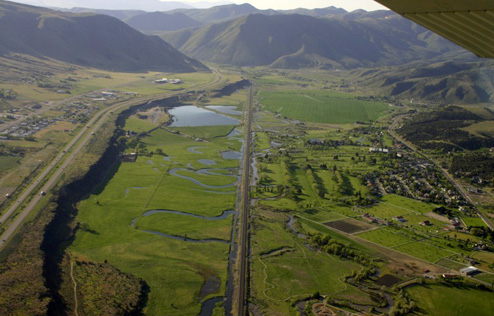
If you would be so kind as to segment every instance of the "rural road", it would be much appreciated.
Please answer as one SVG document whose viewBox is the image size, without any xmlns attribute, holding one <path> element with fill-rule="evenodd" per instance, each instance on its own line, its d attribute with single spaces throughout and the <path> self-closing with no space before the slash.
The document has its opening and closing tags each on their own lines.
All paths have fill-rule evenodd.
<svg viewBox="0 0 494 316">
<path fill-rule="evenodd" d="M 65 170 L 94 135 L 92 133 L 96 134 L 99 128 L 105 123 L 112 111 L 125 107 L 158 100 L 185 92 L 180 92 L 168 92 L 165 94 L 143 97 L 118 103 L 102 110 L 95 114 L 91 120 L 86 123 L 87 127 L 82 129 L 64 148 L 62 152 L 57 155 L 40 175 L 26 189 L 15 201 L 0 218 L 0 225 L 4 225 L 7 220 L 12 217 L 19 207 L 31 196 L 40 183 L 45 182 L 39 191 L 48 192 L 59 179 Z M 5 230 L 0 236 L 0 252 L 5 245 L 17 230 L 25 219 L 36 206 L 39 201 L 45 197 L 40 194 L 36 194 L 18 216 L 7 226 Z M 200 88 L 208 88 L 223 82 L 224 77 L 214 69 L 215 78 L 210 82 L 205 84 Z M 69 153 L 69 151 L 80 141 L 76 149 Z M 60 166 L 59 163 L 65 158 L 66 158 Z M 53 170 L 55 172 L 49 176 Z"/>
<path fill-rule="evenodd" d="M 238 289 L 238 306 L 237 316 L 243 316 L 248 315 L 247 304 L 247 296 L 249 248 L 249 224 L 250 202 L 249 194 L 250 190 L 250 165 L 251 155 L 252 133 L 251 128 L 253 113 L 253 108 L 252 104 L 253 100 L 253 87 L 250 85 L 248 96 L 245 123 L 245 138 L 243 164 L 242 183 L 241 181 L 242 189 L 241 210 L 240 221 L 241 219 L 240 228 L 239 266 Z"/>
</svg>

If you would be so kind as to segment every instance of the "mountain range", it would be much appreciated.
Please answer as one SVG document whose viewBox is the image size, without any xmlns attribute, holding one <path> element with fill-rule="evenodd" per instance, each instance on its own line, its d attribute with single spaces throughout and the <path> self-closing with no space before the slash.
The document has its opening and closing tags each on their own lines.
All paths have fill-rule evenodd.
<svg viewBox="0 0 494 316">
<path fill-rule="evenodd" d="M 157 0 L 18 0 L 17 2 L 41 7 L 62 8 L 87 7 L 88 8 L 113 10 L 117 9 L 122 10 L 133 10 L 156 11 L 165 11 L 180 8 L 193 8 L 193 6 L 182 2 L 172 1 L 167 1 L 165 2 Z"/>
<path fill-rule="evenodd" d="M 161 31 L 169 31 L 194 27 L 207 24 L 216 23 L 232 20 L 251 14 L 275 15 L 292 14 L 297 14 L 317 17 L 343 15 L 348 13 L 346 10 L 332 6 L 331 7 L 316 9 L 305 9 L 301 8 L 292 10 L 260 10 L 251 5 L 246 3 L 241 5 L 233 4 L 222 5 L 209 8 L 198 9 L 182 8 L 169 11 L 149 12 L 142 10 L 110 10 L 81 7 L 76 7 L 69 9 L 60 9 L 64 11 L 76 13 L 88 12 L 109 15 L 120 19 L 136 29 L 146 33 L 153 33 Z"/>
<path fill-rule="evenodd" d="M 161 34 L 162 38 L 185 54 L 202 61 L 241 66 L 267 66 L 284 69 L 309 67 L 330 68 L 347 68 L 395 65 L 407 63 L 412 61 L 438 58 L 446 54 L 468 57 L 472 55 L 464 50 L 419 26 L 389 11 L 377 11 L 371 12 L 356 11 L 348 13 L 334 13 L 325 18 L 294 14 L 279 14 L 275 15 L 251 14 L 233 20 Z"/>
<path fill-rule="evenodd" d="M 103 15 L 66 13 L 43 8 L 29 6 L 5 1 L 0 1 L 0 54 L 22 53 L 38 57 L 47 57 L 66 62 L 84 66 L 120 71 L 141 71 L 150 70 L 176 72 L 190 72 L 208 69 L 202 63 L 187 57 L 158 37 L 144 35 L 119 20 L 115 18 Z"/>
</svg>

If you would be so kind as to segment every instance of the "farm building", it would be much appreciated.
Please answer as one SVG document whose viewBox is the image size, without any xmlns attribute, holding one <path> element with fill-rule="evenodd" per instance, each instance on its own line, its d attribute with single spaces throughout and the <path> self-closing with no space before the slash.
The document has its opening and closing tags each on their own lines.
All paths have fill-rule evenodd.
<svg viewBox="0 0 494 316">
<path fill-rule="evenodd" d="M 468 276 L 473 275 L 479 273 L 479 271 L 476 267 L 470 266 L 469 267 L 461 269 L 460 272 L 464 275 Z"/>
<path fill-rule="evenodd" d="M 122 162 L 134 162 L 136 161 L 138 156 L 137 153 L 131 153 L 127 154 L 122 154 L 120 158 Z"/>
<path fill-rule="evenodd" d="M 397 216 L 395 219 L 403 223 L 408 221 L 402 216 Z"/>
<path fill-rule="evenodd" d="M 389 153 L 389 150 L 385 148 L 370 147 L 369 152 L 374 153 L 376 152 L 381 153 Z"/>
</svg>

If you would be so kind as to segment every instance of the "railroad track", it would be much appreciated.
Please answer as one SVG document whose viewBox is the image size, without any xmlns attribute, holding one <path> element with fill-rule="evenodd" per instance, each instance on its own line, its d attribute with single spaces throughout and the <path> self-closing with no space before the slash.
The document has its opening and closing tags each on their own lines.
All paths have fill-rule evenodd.
<svg viewBox="0 0 494 316">
<path fill-rule="evenodd" d="M 253 100 L 253 87 L 250 86 L 248 94 L 247 107 L 245 113 L 245 137 L 242 180 L 241 185 L 242 185 L 241 210 L 240 218 L 241 222 L 240 225 L 239 260 L 238 293 L 237 316 L 243 316 L 248 315 L 247 300 L 248 296 L 249 258 L 249 234 L 250 194 L 250 168 L 251 154 L 252 134 L 251 127 L 253 114 L 253 108 L 252 104 Z"/>
</svg>

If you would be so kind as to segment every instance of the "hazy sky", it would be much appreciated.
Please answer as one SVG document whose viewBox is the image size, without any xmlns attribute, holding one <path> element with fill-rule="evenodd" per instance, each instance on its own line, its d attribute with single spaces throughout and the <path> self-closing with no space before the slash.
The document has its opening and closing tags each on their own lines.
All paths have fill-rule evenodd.
<svg viewBox="0 0 494 316">
<path fill-rule="evenodd" d="M 376 2 L 372 0 L 228 0 L 231 2 L 239 4 L 248 2 L 259 9 L 293 9 L 301 7 L 306 8 L 320 8 L 332 6 L 343 8 L 348 11 L 352 11 L 358 9 L 364 9 L 368 11 L 383 9 L 387 9 Z M 185 2 L 194 3 L 192 2 L 205 1 L 203 0 L 185 0 Z M 212 0 L 213 3 L 216 0 Z"/>
</svg>

